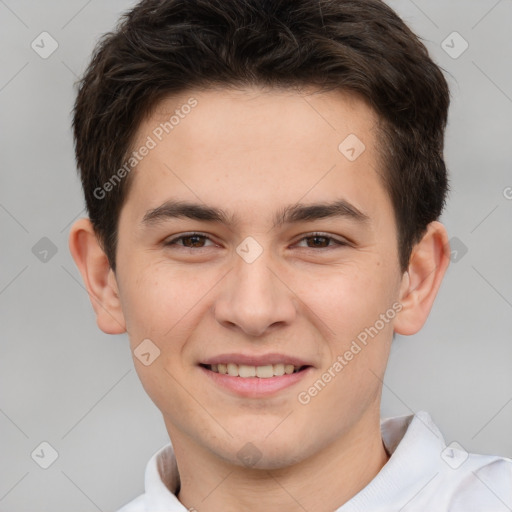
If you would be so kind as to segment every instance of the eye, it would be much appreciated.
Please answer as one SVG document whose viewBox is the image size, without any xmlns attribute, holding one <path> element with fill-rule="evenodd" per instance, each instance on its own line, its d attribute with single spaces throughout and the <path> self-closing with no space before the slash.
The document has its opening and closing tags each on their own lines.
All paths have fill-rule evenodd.
<svg viewBox="0 0 512 512">
<path fill-rule="evenodd" d="M 164 242 L 164 246 L 174 246 L 191 249 L 200 249 L 216 245 L 207 235 L 200 233 L 194 232 L 192 233 L 182 234 Z M 306 245 L 301 247 L 309 249 L 330 249 L 350 245 L 347 241 L 341 240 L 324 233 L 314 233 L 302 238 L 297 244 L 299 245 L 305 241 Z M 212 243 L 209 245 L 205 245 L 208 241 Z"/>
<path fill-rule="evenodd" d="M 346 241 L 338 239 L 323 233 L 313 233 L 299 240 L 299 243 L 304 241 L 308 244 L 305 248 L 312 249 L 324 249 L 333 248 L 337 246 L 345 246 L 350 245 Z M 308 241 L 312 241 L 310 246 Z"/>
<path fill-rule="evenodd" d="M 166 246 L 177 246 L 181 247 L 194 249 L 195 248 L 203 248 L 206 246 L 204 244 L 208 239 L 211 243 L 211 239 L 207 236 L 203 234 L 199 233 L 188 233 L 168 240 L 163 244 Z"/>
</svg>

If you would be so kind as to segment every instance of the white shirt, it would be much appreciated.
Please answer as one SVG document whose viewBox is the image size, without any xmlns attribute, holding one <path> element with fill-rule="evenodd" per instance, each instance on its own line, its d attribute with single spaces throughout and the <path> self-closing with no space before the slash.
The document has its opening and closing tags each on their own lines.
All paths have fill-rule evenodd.
<svg viewBox="0 0 512 512">
<path fill-rule="evenodd" d="M 462 447 L 452 444 L 447 447 L 441 434 L 428 413 L 421 411 L 414 415 L 391 418 L 381 421 L 382 440 L 391 457 L 372 481 L 351 499 L 335 511 L 337 512 L 512 512 L 512 459 L 489 455 L 467 454 Z M 179 475 L 172 447 L 169 443 L 152 456 L 146 467 L 145 478 L 145 493 L 123 507 L 116 512 L 187 512 L 187 508 L 179 502 L 174 493 L 179 486 Z M 168 489 L 163 482 L 168 482 Z"/>
</svg>

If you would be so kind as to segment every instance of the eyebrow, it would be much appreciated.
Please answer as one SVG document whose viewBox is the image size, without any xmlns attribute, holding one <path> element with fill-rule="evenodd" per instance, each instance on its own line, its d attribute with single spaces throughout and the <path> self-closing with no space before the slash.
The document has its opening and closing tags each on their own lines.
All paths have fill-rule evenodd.
<svg viewBox="0 0 512 512">
<path fill-rule="evenodd" d="M 338 217 L 347 218 L 362 224 L 370 222 L 370 217 L 344 199 L 326 203 L 304 204 L 299 203 L 286 206 L 274 214 L 273 229 L 286 224 L 315 221 L 321 219 Z M 229 214 L 223 209 L 192 202 L 170 200 L 157 207 L 146 212 L 142 220 L 142 224 L 149 227 L 170 219 L 179 218 L 186 218 L 199 221 L 215 222 L 231 226 L 237 225 L 238 221 L 233 214 Z"/>
</svg>

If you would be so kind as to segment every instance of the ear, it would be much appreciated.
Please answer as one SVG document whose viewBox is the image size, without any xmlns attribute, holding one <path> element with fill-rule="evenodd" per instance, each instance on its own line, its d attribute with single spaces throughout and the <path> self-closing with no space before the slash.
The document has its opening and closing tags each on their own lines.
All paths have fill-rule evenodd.
<svg viewBox="0 0 512 512">
<path fill-rule="evenodd" d="M 428 225 L 425 235 L 413 248 L 407 271 L 403 275 L 400 291 L 400 301 L 403 307 L 396 317 L 394 327 L 396 333 L 404 335 L 411 335 L 417 333 L 423 326 L 427 319 L 447 268 L 450 261 L 450 250 L 448 236 L 445 228 L 440 222 L 434 221 Z"/>
<path fill-rule="evenodd" d="M 69 239 L 69 248 L 73 258 L 81 274 L 95 312 L 98 326 L 104 332 L 108 334 L 120 334 L 126 332 L 126 325 L 121 305 L 116 277 L 98 240 L 93 227 L 89 219 L 82 218 L 76 221 L 71 228 Z"/>
</svg>

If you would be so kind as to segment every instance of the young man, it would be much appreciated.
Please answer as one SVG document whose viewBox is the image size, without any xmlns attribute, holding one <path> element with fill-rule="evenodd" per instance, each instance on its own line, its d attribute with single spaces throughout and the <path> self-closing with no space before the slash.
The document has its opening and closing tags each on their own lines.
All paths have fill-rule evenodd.
<svg viewBox="0 0 512 512">
<path fill-rule="evenodd" d="M 448 446 L 427 413 L 379 421 L 382 383 L 394 332 L 408 336 L 422 329 L 450 260 L 447 230 L 438 222 L 448 187 L 442 147 L 449 103 L 447 83 L 421 43 L 388 6 L 378 0 L 146 0 L 127 14 L 117 30 L 103 38 L 81 83 L 74 114 L 76 150 L 89 216 L 74 223 L 69 246 L 90 294 L 99 327 L 108 334 L 128 333 L 136 369 L 146 391 L 161 412 L 171 441 L 148 462 L 145 493 L 123 508 L 122 512 L 201 511 L 411 511 L 512 511 L 512 461 L 501 457 L 468 454 Z"/>
</svg>

